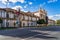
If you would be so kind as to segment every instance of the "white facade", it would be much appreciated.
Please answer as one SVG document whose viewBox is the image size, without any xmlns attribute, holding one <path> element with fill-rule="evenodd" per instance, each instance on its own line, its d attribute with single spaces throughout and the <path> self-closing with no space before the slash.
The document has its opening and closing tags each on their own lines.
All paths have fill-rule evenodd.
<svg viewBox="0 0 60 40">
<path fill-rule="evenodd" d="M 40 17 L 40 13 L 38 12 L 37 12 L 35 13 L 33 14 Z"/>
<path fill-rule="evenodd" d="M 36 23 L 37 25 L 36 20 L 38 20 L 38 18 L 29 16 L 23 15 L 21 17 L 22 22 L 21 20 L 22 24 L 22 26 L 37 26 Z M 23 19 L 24 19 L 24 20 L 23 21 Z"/>
<path fill-rule="evenodd" d="M 11 12 L 7 13 L 9 14 L 9 18 L 14 18 L 14 14 Z"/>
<path fill-rule="evenodd" d="M 55 21 L 50 19 L 48 21 L 48 25 L 55 25 Z"/>
<path fill-rule="evenodd" d="M 14 17 L 15 14 L 14 13 L 9 11 L 9 12 L 6 11 L 2 9 L 1 11 L 0 9 L 0 19 L 1 17 L 3 21 L 2 25 L 3 27 L 7 27 L 8 24 L 8 27 L 14 27 L 14 22 L 17 20 L 14 20 L 15 15 Z M 8 13 L 8 17 L 7 19 L 7 15 Z M 7 24 L 7 22 L 8 22 L 8 23 Z"/>
<path fill-rule="evenodd" d="M 1 11 L 0 9 L 0 17 L 3 18 L 3 26 L 6 27 L 8 22 L 8 27 L 14 27 L 14 21 L 16 23 L 18 19 L 20 24 L 21 21 L 21 25 L 24 26 L 37 26 L 37 25 L 36 21 L 40 19 L 41 18 L 44 18 L 45 18 L 46 14 L 42 13 L 41 12 L 40 14 L 40 10 L 37 12 L 35 12 L 31 14 L 30 12 L 26 13 L 22 12 L 21 14 L 20 12 L 20 15 L 16 17 L 15 16 L 14 12 L 12 12 L 8 10 L 6 10 L 6 11 L 2 9 Z M 42 17 L 41 17 L 41 13 L 42 15 Z M 8 18 L 7 16 L 8 13 Z M 15 18 L 17 19 L 14 19 Z M 18 26 L 18 25 L 17 24 L 17 26 Z"/>
<path fill-rule="evenodd" d="M 2 10 L 0 12 L 0 17 L 5 18 L 6 18 L 6 12 Z"/>
</svg>

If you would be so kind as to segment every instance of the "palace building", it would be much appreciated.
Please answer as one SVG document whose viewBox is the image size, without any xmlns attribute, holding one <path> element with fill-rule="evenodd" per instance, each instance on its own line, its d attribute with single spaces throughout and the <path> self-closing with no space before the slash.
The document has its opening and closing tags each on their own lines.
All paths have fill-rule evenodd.
<svg viewBox="0 0 60 40">
<path fill-rule="evenodd" d="M 24 26 L 37 26 L 37 23 L 36 23 L 39 18 L 39 17 L 34 15 L 33 13 L 29 12 L 26 13 L 22 12 L 20 14 L 21 19 L 20 17 L 21 25 Z"/>
<path fill-rule="evenodd" d="M 3 22 L 2 23 L 2 27 L 14 27 L 14 23 L 16 22 L 16 17 L 15 19 L 16 14 L 15 14 L 13 9 L 7 8 L 0 8 L 0 18 L 1 18 Z M 1 26 L 1 25 L 0 24 L 0 26 Z"/>
<path fill-rule="evenodd" d="M 46 20 L 47 12 L 43 9 L 41 9 L 36 12 L 31 12 L 27 11 L 29 12 L 24 12 L 19 10 L 19 11 L 13 9 L 7 8 L 0 8 L 0 19 L 1 17 L 3 21 L 2 26 L 5 27 L 18 27 L 31 26 L 37 26 L 37 20 L 42 19 Z M 18 16 L 17 14 L 18 12 Z"/>
<path fill-rule="evenodd" d="M 44 19 L 46 21 L 47 12 L 43 9 L 38 10 L 37 12 L 26 12 L 25 14 L 24 12 L 20 12 L 20 17 L 19 17 L 20 18 L 21 26 L 37 26 L 37 22 L 39 19 Z M 20 17 L 21 17 L 21 18 Z"/>
</svg>

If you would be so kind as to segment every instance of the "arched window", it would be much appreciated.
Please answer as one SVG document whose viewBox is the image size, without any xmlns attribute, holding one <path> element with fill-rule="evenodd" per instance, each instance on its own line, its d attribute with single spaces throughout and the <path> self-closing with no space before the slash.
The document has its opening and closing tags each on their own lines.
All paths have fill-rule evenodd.
<svg viewBox="0 0 60 40">
<path fill-rule="evenodd" d="M 6 17 L 9 18 L 9 14 L 7 12 Z"/>
</svg>

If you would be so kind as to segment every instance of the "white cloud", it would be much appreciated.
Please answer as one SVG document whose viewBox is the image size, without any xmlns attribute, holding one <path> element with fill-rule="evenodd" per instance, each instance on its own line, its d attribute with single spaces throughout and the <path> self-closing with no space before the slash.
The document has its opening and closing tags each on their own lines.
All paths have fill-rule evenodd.
<svg viewBox="0 0 60 40">
<path fill-rule="evenodd" d="M 21 11 L 28 12 L 24 10 L 22 6 L 16 6 L 11 8 L 17 10 L 20 8 Z"/>
<path fill-rule="evenodd" d="M 29 1 L 29 5 L 32 5 L 34 3 L 30 2 Z"/>
<path fill-rule="evenodd" d="M 23 12 L 29 12 L 27 11 L 23 10 L 25 11 Z"/>
<path fill-rule="evenodd" d="M 24 0 L 10 0 L 8 1 L 14 3 L 19 2 L 24 3 L 26 1 Z M 4 3 L 5 5 L 7 1 L 8 0 L 0 0 L 0 2 Z"/>
<path fill-rule="evenodd" d="M 12 9 L 23 8 L 20 6 L 16 6 L 11 8 L 14 8 Z"/>
<path fill-rule="evenodd" d="M 6 3 L 6 1 L 8 0 L 0 0 L 0 2 L 4 3 L 5 5 Z"/>
<path fill-rule="evenodd" d="M 55 16 L 53 15 L 48 16 L 49 19 L 51 19 Z"/>
<path fill-rule="evenodd" d="M 18 10 L 19 7 L 22 11 L 23 9 L 23 7 L 21 6 L 16 6 L 11 8 L 14 9 Z"/>
<path fill-rule="evenodd" d="M 26 8 L 27 8 L 28 5 L 27 4 L 23 7 Z"/>
<path fill-rule="evenodd" d="M 45 3 L 40 4 L 40 7 L 42 7 L 47 3 L 43 2 Z"/>
<path fill-rule="evenodd" d="M 57 2 L 59 0 L 49 0 L 48 3 Z"/>
<path fill-rule="evenodd" d="M 24 0 L 18 0 L 19 2 L 24 3 L 26 1 Z"/>
<path fill-rule="evenodd" d="M 57 20 L 60 19 L 60 14 L 58 14 L 49 16 L 48 15 L 49 19 Z"/>
</svg>

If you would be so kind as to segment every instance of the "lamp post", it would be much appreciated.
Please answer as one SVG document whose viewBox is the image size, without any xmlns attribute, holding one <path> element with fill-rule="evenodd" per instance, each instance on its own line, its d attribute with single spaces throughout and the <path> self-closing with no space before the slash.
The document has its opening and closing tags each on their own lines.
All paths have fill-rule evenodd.
<svg viewBox="0 0 60 40">
<path fill-rule="evenodd" d="M 20 14 L 19 21 L 20 24 L 19 25 L 21 28 L 21 14 L 20 16 L 21 11 L 20 13 L 20 7 L 19 10 L 19 16 Z"/>
<path fill-rule="evenodd" d="M 9 15 L 7 9 L 6 11 L 6 19 L 7 17 L 6 24 L 7 28 L 9 24 L 8 21 Z M 7 0 L 6 4 L 6 8 L 8 8 L 8 6 L 9 0 Z"/>
<path fill-rule="evenodd" d="M 46 16 L 46 27 L 48 24 L 48 16 Z"/>
<path fill-rule="evenodd" d="M 17 14 L 17 21 L 18 27 L 21 27 L 21 17 L 20 12 L 20 8 L 18 8 L 18 10 L 16 14 Z"/>
</svg>

